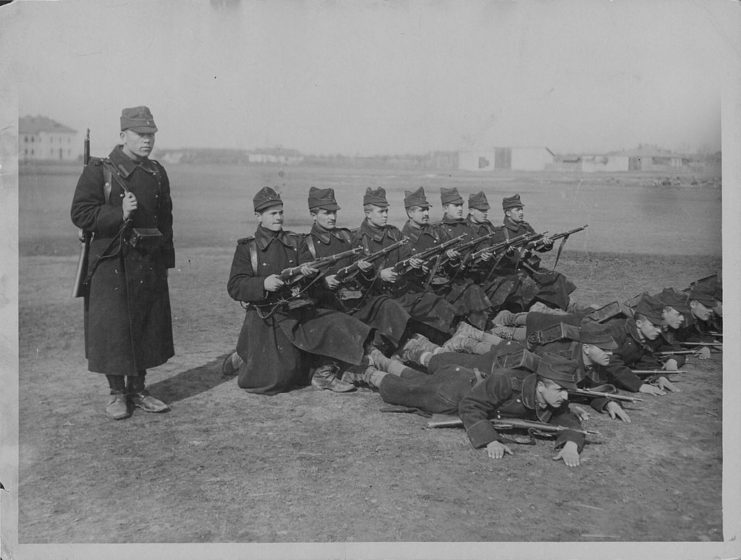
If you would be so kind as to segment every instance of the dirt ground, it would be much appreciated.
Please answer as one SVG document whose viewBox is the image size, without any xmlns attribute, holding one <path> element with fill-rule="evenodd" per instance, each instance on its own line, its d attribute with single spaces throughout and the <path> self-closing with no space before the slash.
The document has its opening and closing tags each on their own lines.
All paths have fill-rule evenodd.
<svg viewBox="0 0 741 560">
<path fill-rule="evenodd" d="M 415 415 L 381 413 L 382 400 L 371 390 L 342 395 L 307 388 L 272 397 L 249 395 L 220 374 L 221 359 L 234 347 L 243 317 L 242 308 L 225 293 L 235 240 L 254 231 L 250 198 L 262 184 L 279 185 L 287 203 L 287 228 L 307 231 L 306 185 L 334 186 L 341 206 L 341 225 L 360 223 L 360 194 L 367 186 L 386 185 L 392 205 L 391 222 L 401 226 L 403 189 L 423 184 L 436 207 L 439 186 L 457 186 L 463 194 L 486 189 L 497 221 L 498 196 L 520 192 L 526 204 L 526 218 L 538 229 L 548 227 L 552 233 L 588 223 L 589 229 L 570 240 L 557 268 L 577 283 L 576 299 L 582 303 L 603 303 L 671 285 L 679 288 L 720 268 L 720 180 L 687 175 L 665 187 L 658 176 L 635 174 L 598 175 L 434 173 L 430 171 L 253 167 L 169 166 L 173 187 L 177 265 L 170 276 L 176 356 L 147 375 L 152 392 L 172 405 L 171 412 L 157 416 L 136 411 L 132 418 L 117 423 L 103 414 L 108 388 L 103 376 L 87 372 L 83 352 L 82 301 L 69 298 L 78 247 L 68 211 L 79 167 L 45 166 L 20 172 L 20 277 L 19 288 L 20 398 L 19 543 L 401 542 L 588 541 L 718 541 L 722 539 L 721 358 L 692 362 L 674 379 L 682 392 L 650 398 L 629 407 L 632 423 L 624 424 L 593 412 L 586 425 L 602 433 L 585 447 L 581 467 L 572 470 L 552 460 L 552 441 L 540 440 L 533 446 L 515 446 L 514 455 L 496 462 L 471 447 L 463 429 L 426 429 L 426 419 Z M 543 266 L 554 264 L 550 253 Z"/>
<path fill-rule="evenodd" d="M 87 372 L 83 357 L 82 302 L 68 297 L 76 259 L 71 256 L 26 256 L 20 260 L 20 458 L 19 537 L 20 543 L 354 542 L 397 541 L 717 541 L 722 539 L 721 484 L 722 373 L 720 354 L 707 361 L 690 360 L 685 373 L 673 376 L 681 392 L 629 405 L 630 425 L 592 412 L 586 427 L 602 432 L 585 447 L 580 468 L 570 469 L 552 459 L 552 441 L 540 440 L 533 446 L 515 446 L 514 455 L 496 462 L 470 446 L 463 429 L 425 429 L 426 419 L 415 415 L 381 413 L 382 400 L 369 390 L 343 395 L 307 388 L 272 397 L 249 395 L 220 374 L 221 359 L 234 346 L 244 312 L 224 291 L 233 248 L 180 248 L 177 268 L 170 273 L 176 357 L 147 376 L 153 393 L 171 404 L 172 412 L 156 415 L 139 412 L 119 423 L 104 417 L 105 378 Z M 604 302 L 664 286 L 680 287 L 721 267 L 720 258 L 565 252 L 558 267 L 580 286 L 574 296 L 583 303 Z"/>
</svg>

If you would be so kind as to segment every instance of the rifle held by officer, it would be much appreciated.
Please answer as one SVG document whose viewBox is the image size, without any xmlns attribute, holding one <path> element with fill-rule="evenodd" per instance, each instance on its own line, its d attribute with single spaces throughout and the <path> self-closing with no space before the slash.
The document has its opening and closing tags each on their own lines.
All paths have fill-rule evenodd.
<svg viewBox="0 0 741 560">
<path fill-rule="evenodd" d="M 302 277 L 301 271 L 304 267 L 308 267 L 320 270 L 338 262 L 347 257 L 357 255 L 364 251 L 360 246 L 352 249 L 316 259 L 316 260 L 294 267 L 286 268 L 279 274 L 279 278 L 284 282 L 294 282 Z"/>
<path fill-rule="evenodd" d="M 90 246 L 92 236 L 91 232 L 80 229 L 78 232 L 78 238 L 81 244 L 80 255 L 78 261 L 72 292 L 72 298 L 84 297 L 87 293 L 87 288 L 85 285 L 85 281 L 88 271 L 88 265 Z M 90 130 L 89 127 L 86 131 L 83 148 L 83 165 L 87 166 L 90 159 Z"/>
<path fill-rule="evenodd" d="M 357 273 L 360 269 L 358 262 L 374 262 L 394 250 L 408 243 L 409 241 L 407 237 L 406 237 L 373 253 L 362 257 L 353 263 L 338 270 L 335 277 L 340 281 L 345 281 Z"/>
<path fill-rule="evenodd" d="M 513 429 L 522 429 L 531 432 L 540 432 L 546 434 L 557 434 L 562 432 L 571 431 L 586 435 L 600 435 L 599 431 L 577 429 L 564 426 L 516 418 L 494 418 L 489 420 L 496 429 L 504 430 Z M 458 427 L 464 426 L 462 420 L 456 416 L 443 414 L 433 414 L 427 424 L 427 428 Z"/>
</svg>

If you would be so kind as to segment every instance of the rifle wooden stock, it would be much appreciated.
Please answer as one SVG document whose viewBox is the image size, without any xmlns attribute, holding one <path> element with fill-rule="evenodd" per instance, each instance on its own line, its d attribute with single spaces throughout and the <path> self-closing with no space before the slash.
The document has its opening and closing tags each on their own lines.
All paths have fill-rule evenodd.
<svg viewBox="0 0 741 560">
<path fill-rule="evenodd" d="M 569 390 L 569 395 L 578 396 L 598 398 L 601 397 L 610 398 L 616 400 L 630 402 L 641 402 L 642 399 L 626 395 L 596 391 L 585 389 L 578 389 L 574 390 Z"/>
<path fill-rule="evenodd" d="M 84 283 L 87 277 L 89 256 L 90 244 L 92 237 L 92 233 L 87 231 L 78 230 L 78 237 L 81 243 L 81 248 L 72 289 L 72 298 L 84 297 L 87 293 L 87 288 Z M 85 167 L 89 164 L 90 156 L 90 129 L 87 128 L 83 146 L 83 166 Z"/>
<path fill-rule="evenodd" d="M 577 429 L 562 426 L 517 418 L 494 418 L 489 420 L 495 428 L 503 430 L 514 429 L 534 430 L 545 433 L 557 434 L 562 432 L 571 431 L 587 435 L 600 435 L 598 431 Z M 427 424 L 427 428 L 455 427 L 463 427 L 463 421 L 455 415 L 438 414 L 434 414 Z"/>
</svg>

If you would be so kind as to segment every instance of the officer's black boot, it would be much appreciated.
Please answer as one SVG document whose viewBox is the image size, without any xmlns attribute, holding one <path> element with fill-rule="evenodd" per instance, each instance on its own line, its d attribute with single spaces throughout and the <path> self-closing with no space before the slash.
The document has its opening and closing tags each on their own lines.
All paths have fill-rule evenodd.
<svg viewBox="0 0 741 560">
<path fill-rule="evenodd" d="M 106 406 L 106 414 L 113 419 L 118 420 L 127 418 L 132 415 L 128 400 L 124 376 L 114 375 L 106 375 L 110 388 L 110 398 Z"/>
<path fill-rule="evenodd" d="M 149 394 L 145 387 L 145 382 L 146 370 L 141 370 L 137 376 L 127 376 L 127 387 L 129 396 L 133 405 L 147 412 L 152 412 L 156 413 L 163 412 L 170 410 L 169 406 L 163 402 Z"/>
</svg>

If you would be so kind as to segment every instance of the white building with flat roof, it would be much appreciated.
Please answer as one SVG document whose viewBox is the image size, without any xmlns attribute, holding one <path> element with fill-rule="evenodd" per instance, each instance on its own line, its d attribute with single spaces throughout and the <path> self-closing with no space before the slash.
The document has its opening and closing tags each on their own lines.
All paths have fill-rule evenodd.
<svg viewBox="0 0 741 560">
<path fill-rule="evenodd" d="M 82 144 L 78 139 L 78 132 L 45 116 L 24 116 L 19 119 L 18 142 L 18 156 L 20 160 L 39 160 L 76 161 L 82 153 Z"/>
</svg>

